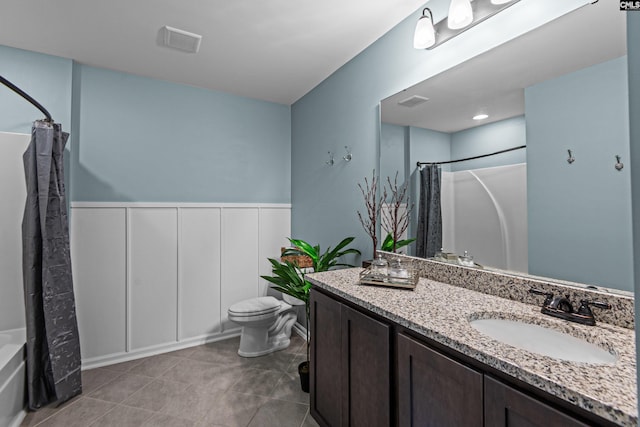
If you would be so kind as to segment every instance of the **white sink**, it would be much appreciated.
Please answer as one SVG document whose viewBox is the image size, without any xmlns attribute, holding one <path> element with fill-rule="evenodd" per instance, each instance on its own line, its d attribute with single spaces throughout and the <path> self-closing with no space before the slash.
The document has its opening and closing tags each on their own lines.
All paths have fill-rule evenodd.
<svg viewBox="0 0 640 427">
<path fill-rule="evenodd" d="M 533 324 L 504 319 L 495 319 L 489 318 L 470 321 L 471 326 L 482 333 L 496 340 L 515 347 L 535 353 L 557 359 L 575 362 L 598 364 L 615 364 L 617 356 L 598 346 L 570 335 L 545 327 Z"/>
</svg>

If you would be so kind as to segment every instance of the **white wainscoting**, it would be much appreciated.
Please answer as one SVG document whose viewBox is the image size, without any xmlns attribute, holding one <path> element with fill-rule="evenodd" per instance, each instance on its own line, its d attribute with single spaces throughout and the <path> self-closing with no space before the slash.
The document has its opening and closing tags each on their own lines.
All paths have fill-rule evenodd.
<svg viewBox="0 0 640 427">
<path fill-rule="evenodd" d="M 289 244 L 291 207 L 287 204 L 131 203 L 106 203 L 76 202 L 71 205 L 71 244 L 77 309 L 84 369 L 101 366 L 217 340 L 239 334 L 239 328 L 227 320 L 226 312 L 229 306 L 243 299 L 266 295 L 268 285 L 258 276 L 271 273 L 267 257 L 279 257 L 281 247 Z"/>
</svg>

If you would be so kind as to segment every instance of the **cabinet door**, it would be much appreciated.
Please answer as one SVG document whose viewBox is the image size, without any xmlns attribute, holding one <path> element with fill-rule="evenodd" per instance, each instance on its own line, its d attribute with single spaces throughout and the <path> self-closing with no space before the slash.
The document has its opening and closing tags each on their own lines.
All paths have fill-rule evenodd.
<svg viewBox="0 0 640 427">
<path fill-rule="evenodd" d="M 390 326 L 343 305 L 342 310 L 342 348 L 344 360 L 342 368 L 343 393 L 342 426 L 355 427 L 390 426 L 391 422 L 390 361 Z"/>
<path fill-rule="evenodd" d="M 424 427 L 459 426 L 470 427 L 483 425 L 483 403 L 482 374 L 451 359 L 403 334 L 398 334 L 398 397 L 399 423 L 400 427 L 409 426 Z"/>
<path fill-rule="evenodd" d="M 342 362 L 341 353 L 341 304 L 334 300 L 316 291 L 312 291 L 310 299 L 311 335 L 311 345 L 310 396 L 311 414 L 321 425 L 337 427 L 341 425 L 341 410 L 342 406 L 341 379 Z"/>
<path fill-rule="evenodd" d="M 585 427 L 588 425 L 574 419 L 570 416 L 559 411 L 496 380 L 485 375 L 485 414 L 486 426 L 491 427 L 538 427 Z"/>
</svg>

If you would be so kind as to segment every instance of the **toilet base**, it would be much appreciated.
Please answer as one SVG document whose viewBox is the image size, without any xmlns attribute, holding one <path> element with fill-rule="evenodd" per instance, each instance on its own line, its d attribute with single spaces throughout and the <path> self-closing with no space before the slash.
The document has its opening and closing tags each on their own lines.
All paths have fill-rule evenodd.
<svg viewBox="0 0 640 427">
<path fill-rule="evenodd" d="M 273 352 L 285 349 L 290 346 L 290 338 L 283 334 L 270 337 L 269 335 L 269 331 L 264 328 L 253 328 L 244 326 L 242 330 L 238 355 L 247 358 L 263 356 Z"/>
</svg>

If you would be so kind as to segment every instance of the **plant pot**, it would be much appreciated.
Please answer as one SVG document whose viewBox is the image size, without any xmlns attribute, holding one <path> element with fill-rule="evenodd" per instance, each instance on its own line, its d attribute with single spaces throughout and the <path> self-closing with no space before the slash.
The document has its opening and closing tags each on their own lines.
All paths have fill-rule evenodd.
<svg viewBox="0 0 640 427">
<path fill-rule="evenodd" d="M 306 361 L 299 364 L 298 369 L 299 374 L 300 378 L 301 388 L 303 392 L 309 393 L 309 363 L 310 362 Z"/>
</svg>

